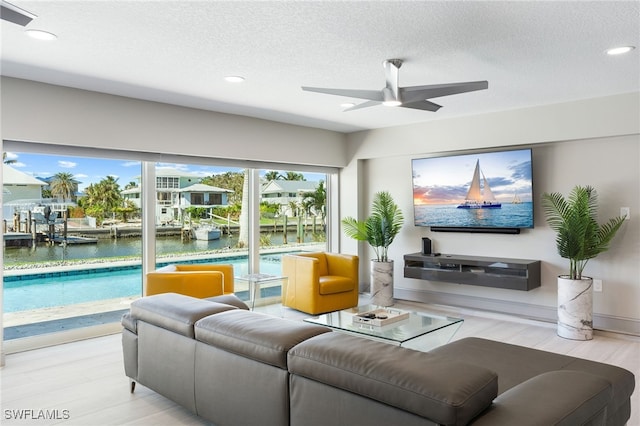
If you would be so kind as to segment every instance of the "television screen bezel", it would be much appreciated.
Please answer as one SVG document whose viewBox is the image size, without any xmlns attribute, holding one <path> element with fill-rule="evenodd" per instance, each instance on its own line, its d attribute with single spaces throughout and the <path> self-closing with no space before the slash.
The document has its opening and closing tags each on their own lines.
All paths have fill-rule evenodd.
<svg viewBox="0 0 640 426">
<path fill-rule="evenodd" d="M 458 153 L 448 153 L 441 155 L 437 155 L 426 157 L 412 158 L 411 163 L 411 167 L 412 175 L 411 179 L 412 187 L 412 208 L 414 227 L 428 228 L 433 232 L 452 232 L 475 233 L 506 234 L 520 234 L 521 230 L 532 229 L 535 227 L 535 193 L 533 160 L 534 154 L 532 147 L 514 147 L 507 149 L 492 149 L 477 151 L 473 151 Z M 413 173 L 415 172 L 414 162 L 422 160 L 426 160 L 438 158 L 468 156 L 509 152 L 513 151 L 529 151 L 531 179 L 532 206 L 531 213 L 532 215 L 531 226 L 513 227 L 502 227 L 492 226 L 488 227 L 476 226 L 448 226 L 420 225 L 416 223 L 414 195 L 415 182 Z"/>
</svg>

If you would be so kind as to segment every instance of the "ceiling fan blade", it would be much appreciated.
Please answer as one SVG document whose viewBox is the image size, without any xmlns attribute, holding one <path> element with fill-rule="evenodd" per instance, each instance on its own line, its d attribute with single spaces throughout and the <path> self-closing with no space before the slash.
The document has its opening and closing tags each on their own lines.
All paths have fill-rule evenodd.
<svg viewBox="0 0 640 426">
<path fill-rule="evenodd" d="M 368 101 L 353 106 L 348 108 L 344 110 L 344 112 L 356 110 L 370 107 L 380 105 L 381 102 L 377 101 Z"/>
<path fill-rule="evenodd" d="M 349 97 L 361 99 L 365 99 L 379 102 L 383 101 L 383 96 L 381 91 L 377 90 L 368 90 L 346 89 L 339 89 L 323 88 L 302 86 L 302 90 L 307 91 Z"/>
<path fill-rule="evenodd" d="M 415 102 L 407 103 L 406 102 L 399 106 L 402 107 L 416 109 L 428 111 L 435 112 L 441 108 L 441 105 L 436 104 L 432 102 L 425 100 Z"/>
<path fill-rule="evenodd" d="M 488 81 L 476 81 L 474 82 L 453 83 L 419 86 L 415 86 L 400 88 L 401 98 L 404 102 L 410 103 L 415 101 L 435 98 L 445 96 L 474 91 L 488 89 Z"/>
</svg>

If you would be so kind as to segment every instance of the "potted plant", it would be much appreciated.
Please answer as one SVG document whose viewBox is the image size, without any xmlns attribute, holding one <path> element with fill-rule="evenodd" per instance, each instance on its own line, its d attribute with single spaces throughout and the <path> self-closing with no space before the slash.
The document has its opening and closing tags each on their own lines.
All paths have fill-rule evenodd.
<svg viewBox="0 0 640 426">
<path fill-rule="evenodd" d="M 381 306 L 393 306 L 393 260 L 388 260 L 388 249 L 404 223 L 403 213 L 393 199 L 389 192 L 383 191 L 375 194 L 372 204 L 371 214 L 365 221 L 359 221 L 351 217 L 346 217 L 341 221 L 346 235 L 358 241 L 366 241 L 374 250 L 376 258 L 371 260 L 371 287 L 372 303 Z"/>
<path fill-rule="evenodd" d="M 572 189 L 567 199 L 560 193 L 543 193 L 542 204 L 548 225 L 556 232 L 556 244 L 559 255 L 569 260 L 569 274 L 558 276 L 558 333 L 560 337 L 577 340 L 589 340 L 593 339 L 592 306 L 592 278 L 583 276 L 583 271 L 588 261 L 608 249 L 611 241 L 624 222 L 625 217 L 615 217 L 602 224 L 597 222 L 597 193 L 592 186 L 577 186 Z"/>
</svg>

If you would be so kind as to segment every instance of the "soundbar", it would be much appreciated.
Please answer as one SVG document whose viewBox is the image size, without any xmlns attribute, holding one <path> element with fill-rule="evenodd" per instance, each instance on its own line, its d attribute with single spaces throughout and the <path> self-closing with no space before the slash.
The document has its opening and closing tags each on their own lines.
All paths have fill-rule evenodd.
<svg viewBox="0 0 640 426">
<path fill-rule="evenodd" d="M 431 226 L 430 229 L 433 232 L 455 232 L 478 233 L 507 234 L 520 234 L 520 228 L 494 228 L 472 227 L 457 227 L 435 226 Z"/>
</svg>

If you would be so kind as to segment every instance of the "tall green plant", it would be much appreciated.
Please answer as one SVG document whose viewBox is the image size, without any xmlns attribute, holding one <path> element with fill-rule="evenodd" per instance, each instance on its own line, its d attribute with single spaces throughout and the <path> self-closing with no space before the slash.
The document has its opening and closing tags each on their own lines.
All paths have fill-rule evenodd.
<svg viewBox="0 0 640 426">
<path fill-rule="evenodd" d="M 404 222 L 403 213 L 393 199 L 389 192 L 383 191 L 375 194 L 372 204 L 372 213 L 365 221 L 359 221 L 351 217 L 346 217 L 341 221 L 346 235 L 356 240 L 365 241 L 372 246 L 376 254 L 376 261 L 388 262 L 388 248 L 400 230 Z"/>
<path fill-rule="evenodd" d="M 561 193 L 543 193 L 542 198 L 542 204 L 546 219 L 551 228 L 557 233 L 556 240 L 557 250 L 561 257 L 569 259 L 570 264 L 569 279 L 582 279 L 582 273 L 588 261 L 609 249 L 609 244 L 624 222 L 625 217 L 615 217 L 610 219 L 605 223 L 601 225 L 597 222 L 597 194 L 594 188 L 590 186 L 577 186 L 572 189 L 567 200 Z"/>
</svg>

